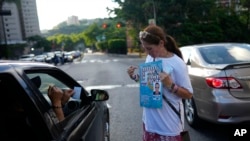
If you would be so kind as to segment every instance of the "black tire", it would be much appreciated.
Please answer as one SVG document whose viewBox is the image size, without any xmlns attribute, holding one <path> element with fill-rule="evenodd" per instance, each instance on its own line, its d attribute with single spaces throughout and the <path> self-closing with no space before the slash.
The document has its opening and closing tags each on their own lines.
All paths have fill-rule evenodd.
<svg viewBox="0 0 250 141">
<path fill-rule="evenodd" d="M 107 120 L 105 124 L 105 141 L 110 141 L 110 122 L 109 117 L 110 119 L 109 114 L 107 114 Z M 108 111 L 107 113 L 109 113 Z"/>
<path fill-rule="evenodd" d="M 196 128 L 200 125 L 201 121 L 197 114 L 197 112 L 194 100 L 192 97 L 191 99 L 187 99 L 183 100 L 184 104 L 184 113 L 186 121 L 191 127 Z"/>
</svg>

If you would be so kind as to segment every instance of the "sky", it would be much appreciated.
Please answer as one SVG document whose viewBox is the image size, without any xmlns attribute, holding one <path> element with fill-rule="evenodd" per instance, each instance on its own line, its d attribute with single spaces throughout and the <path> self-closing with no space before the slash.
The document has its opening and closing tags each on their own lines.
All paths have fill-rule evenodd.
<svg viewBox="0 0 250 141">
<path fill-rule="evenodd" d="M 84 19 L 105 18 L 109 17 L 106 7 L 112 8 L 114 7 L 118 7 L 117 3 L 112 2 L 112 0 L 36 0 L 38 16 L 39 20 L 40 30 L 47 30 L 51 29 L 56 26 L 60 23 L 66 21 L 68 17 L 73 16 L 78 16 L 78 20 Z"/>
</svg>

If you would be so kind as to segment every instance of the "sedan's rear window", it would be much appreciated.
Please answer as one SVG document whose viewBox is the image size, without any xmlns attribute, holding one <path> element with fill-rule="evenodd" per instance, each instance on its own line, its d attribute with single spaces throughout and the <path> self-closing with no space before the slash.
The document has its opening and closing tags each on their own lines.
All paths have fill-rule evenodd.
<svg viewBox="0 0 250 141">
<path fill-rule="evenodd" d="M 201 55 L 207 63 L 212 64 L 229 64 L 243 62 L 250 62 L 250 46 L 248 45 L 228 45 L 222 46 L 224 45 L 220 45 L 216 46 L 210 46 L 199 48 Z"/>
</svg>

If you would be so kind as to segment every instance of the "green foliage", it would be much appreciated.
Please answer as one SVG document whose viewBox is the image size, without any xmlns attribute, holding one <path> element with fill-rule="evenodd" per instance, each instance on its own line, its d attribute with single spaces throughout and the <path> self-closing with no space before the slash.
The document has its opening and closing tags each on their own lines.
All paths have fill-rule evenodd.
<svg viewBox="0 0 250 141">
<path fill-rule="evenodd" d="M 97 37 L 100 33 L 100 28 L 98 24 L 96 23 L 95 23 L 91 25 L 84 31 L 84 37 L 83 35 L 85 42 L 85 43 L 88 47 L 89 46 L 93 45 L 96 41 L 96 35 Z"/>
<path fill-rule="evenodd" d="M 64 47 L 64 50 L 67 50 L 72 49 L 80 43 L 85 43 L 83 44 L 87 47 L 94 47 L 94 45 L 99 45 L 95 43 L 97 43 L 101 41 L 107 41 L 111 39 L 115 39 L 119 38 L 122 39 L 126 39 L 126 32 L 125 34 L 126 29 L 125 24 L 122 20 L 114 19 L 96 19 L 92 24 L 88 25 L 88 27 L 79 33 L 63 34 L 58 34 L 60 33 L 55 34 L 52 36 L 48 36 L 47 38 L 55 47 L 58 51 L 62 46 L 63 43 Z M 61 24 L 56 27 L 58 27 L 62 28 L 67 25 L 62 23 Z M 116 25 L 118 23 L 122 24 L 120 28 L 117 28 Z M 103 28 L 103 23 L 107 24 L 107 28 Z M 103 50 L 102 48 L 99 50 Z"/>
<path fill-rule="evenodd" d="M 106 41 L 100 41 L 102 42 L 97 42 L 96 45 L 97 50 L 103 52 L 105 52 L 108 48 L 108 42 Z"/>
<path fill-rule="evenodd" d="M 25 44 L 15 44 L 11 45 L 0 45 L 0 59 L 3 58 L 14 59 L 18 59 L 23 53 L 24 48 L 28 45 Z"/>
<path fill-rule="evenodd" d="M 51 36 L 57 34 L 69 34 L 76 33 L 80 33 L 86 29 L 87 29 L 88 26 L 84 25 L 86 26 L 80 26 L 72 25 L 68 26 L 64 25 L 60 25 L 62 26 L 59 26 L 51 30 L 49 30 L 49 32 L 44 35 L 47 36 Z"/>
<path fill-rule="evenodd" d="M 108 43 L 108 53 L 112 53 L 123 54 L 127 54 L 127 51 L 126 40 L 122 39 L 111 39 L 113 40 L 109 40 Z"/>
<path fill-rule="evenodd" d="M 124 20 L 128 22 L 131 27 L 129 30 L 129 35 L 135 40 L 139 40 L 136 34 L 146 26 L 148 25 L 148 19 L 154 18 L 154 13 L 156 16 L 156 24 L 164 28 L 164 29 L 168 34 L 173 36 L 177 40 L 179 45 L 213 42 L 246 42 L 250 43 L 248 36 L 250 29 L 250 4 L 249 0 L 240 0 L 240 3 L 236 3 L 236 1 L 232 1 L 230 7 L 226 7 L 220 4 L 216 4 L 216 0 L 170 0 L 172 1 L 160 0 L 156 1 L 154 0 L 150 1 L 134 0 L 128 0 L 124 1 L 120 0 L 113 0 L 118 3 L 120 7 L 114 9 L 110 11 L 116 13 L 117 17 Z M 235 11 L 237 4 L 240 4 L 238 11 Z"/>
<path fill-rule="evenodd" d="M 50 41 L 45 38 L 38 35 L 34 36 L 32 36 L 27 38 L 26 41 L 29 43 L 27 44 L 32 44 L 32 47 L 36 49 L 41 49 L 42 47 L 44 51 L 49 51 L 51 50 L 51 46 Z"/>
</svg>

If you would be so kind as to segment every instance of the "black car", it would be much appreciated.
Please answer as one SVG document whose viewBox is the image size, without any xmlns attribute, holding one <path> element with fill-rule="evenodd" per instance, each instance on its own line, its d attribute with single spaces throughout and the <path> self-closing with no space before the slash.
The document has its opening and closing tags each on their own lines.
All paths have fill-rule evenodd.
<svg viewBox="0 0 250 141">
<path fill-rule="evenodd" d="M 7 139 L 12 141 L 21 140 L 50 141 L 104 141 L 109 141 L 109 110 L 106 103 L 109 97 L 108 93 L 103 90 L 93 89 L 88 92 L 75 80 L 71 76 L 55 66 L 49 64 L 36 62 L 24 62 L 16 61 L 0 60 L 0 75 L 1 103 L 1 127 L 0 137 L 3 139 Z M 75 86 L 81 89 L 80 99 L 74 99 L 72 96 L 69 101 L 64 105 L 63 109 L 65 117 L 63 121 L 59 122 L 52 108 L 50 100 L 47 95 L 47 90 L 49 85 L 54 85 L 62 89 L 74 89 Z"/>
</svg>

